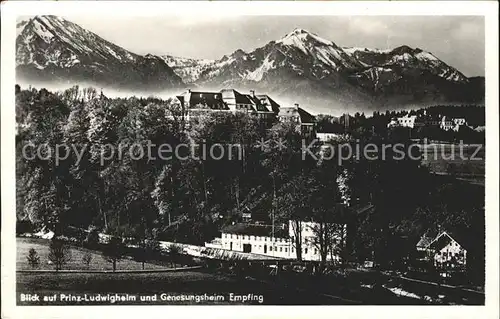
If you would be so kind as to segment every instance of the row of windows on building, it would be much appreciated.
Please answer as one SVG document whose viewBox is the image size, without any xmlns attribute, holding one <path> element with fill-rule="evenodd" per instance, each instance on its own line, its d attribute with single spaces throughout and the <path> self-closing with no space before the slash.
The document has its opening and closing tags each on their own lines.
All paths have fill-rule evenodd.
<svg viewBox="0 0 500 319">
<path fill-rule="evenodd" d="M 227 234 L 223 234 L 223 238 L 232 239 L 255 240 L 260 241 L 258 240 L 265 241 L 285 242 L 286 242 L 290 241 L 288 239 L 273 237 L 275 238 L 271 238 L 266 236 L 259 237 L 261 236 L 247 235 Z"/>
<path fill-rule="evenodd" d="M 297 123 L 299 123 L 299 117 L 294 116 L 292 117 L 280 116 L 279 119 L 281 121 L 291 121 Z"/>
<path fill-rule="evenodd" d="M 218 99 L 218 94 L 213 94 L 213 99 L 214 97 L 214 99 Z M 199 95 L 200 98 L 204 96 L 203 93 L 200 93 L 195 95 Z M 207 93 L 209 94 L 205 94 L 205 97 L 210 97 L 208 96 L 212 95 L 211 93 Z M 193 93 L 192 95 L 194 95 Z"/>
<path fill-rule="evenodd" d="M 438 253 L 443 257 L 453 257 L 457 256 L 458 257 L 463 257 L 465 252 L 461 251 L 457 253 L 453 252 L 442 251 Z"/>
<path fill-rule="evenodd" d="M 402 124 L 409 124 L 413 122 L 411 119 L 398 119 L 399 123 Z"/>
<path fill-rule="evenodd" d="M 240 110 L 243 109 L 249 110 L 253 109 L 251 107 L 251 105 L 247 104 L 237 104 L 236 107 L 236 109 Z"/>
<path fill-rule="evenodd" d="M 269 251 L 282 252 L 288 253 L 288 249 L 287 247 L 269 246 Z M 262 249 L 262 245 L 253 245 L 253 249 L 254 248 Z M 304 254 L 308 254 L 308 249 L 306 246 L 304 249 Z M 295 250 L 292 246 L 290 250 L 291 253 L 295 253 Z M 314 254 L 317 254 L 318 252 L 317 248 L 314 248 Z"/>
<path fill-rule="evenodd" d="M 242 110 L 253 111 L 253 109 L 251 105 L 247 104 L 237 104 L 236 106 L 236 110 Z M 262 117 L 268 116 L 272 116 L 275 114 L 272 112 L 265 112 L 264 110 L 264 113 L 260 112 L 256 112 Z"/>
<path fill-rule="evenodd" d="M 212 105 L 210 108 L 207 104 L 200 103 L 195 105 L 190 105 L 188 102 L 187 104 L 186 102 L 185 107 L 189 113 L 189 111 L 197 111 L 195 112 L 203 111 L 209 111 L 214 109 L 219 110 L 226 110 L 226 106 L 225 105 L 221 103 L 216 105 Z"/>
</svg>

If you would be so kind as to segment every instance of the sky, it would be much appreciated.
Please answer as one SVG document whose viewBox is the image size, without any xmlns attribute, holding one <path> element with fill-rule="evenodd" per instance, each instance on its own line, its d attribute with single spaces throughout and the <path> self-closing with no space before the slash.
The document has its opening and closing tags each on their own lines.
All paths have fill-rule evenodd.
<svg viewBox="0 0 500 319">
<path fill-rule="evenodd" d="M 145 17 L 105 16 L 83 15 L 63 17 L 130 51 L 140 54 L 152 53 L 158 55 L 167 54 L 193 58 L 218 59 L 239 49 L 250 51 L 271 41 L 279 39 L 296 28 L 303 28 L 335 43 L 339 46 L 350 46 L 385 49 L 392 48 L 405 44 L 413 48 L 417 47 L 430 52 L 448 64 L 456 68 L 467 76 L 485 76 L 485 31 L 484 18 L 477 16 L 226 16 L 179 16 Z"/>
</svg>

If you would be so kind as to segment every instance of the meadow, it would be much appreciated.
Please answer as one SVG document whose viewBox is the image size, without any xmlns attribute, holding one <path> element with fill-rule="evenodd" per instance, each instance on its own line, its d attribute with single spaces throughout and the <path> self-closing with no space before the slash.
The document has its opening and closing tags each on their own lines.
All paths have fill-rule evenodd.
<svg viewBox="0 0 500 319">
<path fill-rule="evenodd" d="M 16 270 L 34 270 L 28 263 L 27 258 L 30 249 L 34 248 L 37 252 L 40 259 L 40 263 L 36 270 L 54 270 L 54 266 L 49 263 L 49 245 L 50 241 L 46 239 L 30 238 L 16 238 L 17 245 Z M 71 260 L 61 268 L 64 270 L 77 270 L 100 271 L 113 271 L 112 263 L 107 261 L 100 252 L 95 251 L 79 247 L 71 246 Z M 129 257 L 125 257 L 117 263 L 117 270 L 142 270 L 142 263 L 133 260 Z M 162 270 L 170 267 L 170 264 L 163 264 L 144 263 L 144 270 Z M 88 252 L 92 257 L 88 267 L 83 261 L 83 256 Z"/>
</svg>

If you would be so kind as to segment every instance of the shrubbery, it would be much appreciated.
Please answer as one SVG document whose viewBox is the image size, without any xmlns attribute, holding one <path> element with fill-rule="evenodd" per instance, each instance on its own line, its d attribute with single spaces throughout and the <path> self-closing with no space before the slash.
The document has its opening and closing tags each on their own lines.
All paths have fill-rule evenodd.
<svg viewBox="0 0 500 319">
<path fill-rule="evenodd" d="M 95 249 L 99 247 L 100 240 L 99 239 L 99 231 L 96 229 L 90 229 L 90 230 L 87 235 L 87 236 L 84 241 L 84 246 L 91 249 Z"/>
<path fill-rule="evenodd" d="M 39 266 L 40 262 L 40 258 L 37 252 L 34 248 L 31 248 L 27 257 L 27 259 L 29 266 L 33 269 L 37 268 Z"/>
<path fill-rule="evenodd" d="M 49 248 L 49 254 L 48 258 L 52 263 L 55 267 L 56 272 L 57 271 L 61 270 L 64 265 L 68 263 L 71 259 L 71 250 L 69 245 L 63 240 L 57 237 L 53 237 L 50 243 Z"/>
<path fill-rule="evenodd" d="M 113 272 L 116 271 L 116 266 L 118 261 L 119 261 L 123 258 L 125 247 L 123 243 L 121 238 L 115 237 L 113 235 L 107 244 L 103 245 L 103 249 L 102 252 L 104 257 L 107 261 L 112 263 L 113 268 Z"/>
<path fill-rule="evenodd" d="M 85 252 L 82 257 L 82 262 L 84 266 L 88 269 L 90 266 L 91 261 L 92 263 L 92 254 L 89 252 Z"/>
</svg>

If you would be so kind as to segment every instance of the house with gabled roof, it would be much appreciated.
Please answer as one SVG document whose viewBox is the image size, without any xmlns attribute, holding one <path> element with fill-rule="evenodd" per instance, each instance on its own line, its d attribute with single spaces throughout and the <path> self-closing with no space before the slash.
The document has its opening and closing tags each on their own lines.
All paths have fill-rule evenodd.
<svg viewBox="0 0 500 319">
<path fill-rule="evenodd" d="M 250 90 L 250 94 L 244 94 L 234 89 L 222 89 L 221 92 L 223 99 L 228 106 L 231 111 L 236 112 L 246 112 L 250 114 L 258 116 L 259 118 L 270 119 L 274 118 L 279 110 L 279 105 L 273 100 L 266 95 L 260 96 L 256 95 L 254 90 Z"/>
<path fill-rule="evenodd" d="M 420 252 L 420 260 L 426 260 L 432 263 L 437 270 L 444 271 L 461 271 L 465 270 L 467 259 L 467 250 L 464 248 L 463 243 L 460 243 L 457 236 L 448 231 L 442 230 L 436 231 L 428 230 L 420 239 L 416 245 L 417 252 Z"/>
<path fill-rule="evenodd" d="M 257 110 L 254 108 L 253 103 L 249 98 L 249 96 L 241 93 L 234 89 L 223 89 L 221 91 L 222 97 L 224 101 L 232 112 L 237 112 L 235 111 L 242 112 L 255 113 Z"/>
<path fill-rule="evenodd" d="M 296 123 L 297 131 L 306 136 L 313 136 L 315 127 L 315 117 L 308 112 L 298 106 L 300 105 L 296 103 L 293 107 L 281 107 L 278 114 L 278 118 L 280 122 L 287 122 Z"/>
<path fill-rule="evenodd" d="M 260 100 L 263 105 L 265 105 L 268 110 L 272 111 L 275 115 L 276 117 L 278 114 L 280 109 L 280 105 L 270 97 L 267 95 L 260 94 L 256 95 Z"/>
<path fill-rule="evenodd" d="M 274 119 L 278 114 L 280 107 L 274 100 L 267 95 L 256 95 L 253 90 L 248 94 L 244 94 L 234 89 L 223 89 L 219 92 L 193 91 L 189 89 L 176 97 L 184 111 L 187 115 L 191 114 L 195 111 L 217 111 L 240 112 L 244 112 L 258 117 L 264 119 Z"/>
<path fill-rule="evenodd" d="M 257 116 L 262 119 L 270 119 L 274 118 L 276 114 L 273 112 L 272 108 L 267 105 L 266 100 L 267 99 L 260 98 L 256 95 L 254 90 L 251 90 L 249 95 L 247 95 L 250 100 L 252 103 L 256 112 Z"/>
<path fill-rule="evenodd" d="M 231 111 L 227 104 L 223 99 L 223 95 L 219 92 L 195 91 L 188 89 L 186 91 L 176 97 L 180 104 L 183 110 L 183 113 L 188 117 L 194 113 L 208 111 Z"/>
<path fill-rule="evenodd" d="M 455 125 L 452 118 L 444 116 L 441 119 L 440 128 L 443 130 L 447 131 L 449 130 L 454 129 Z"/>
</svg>

